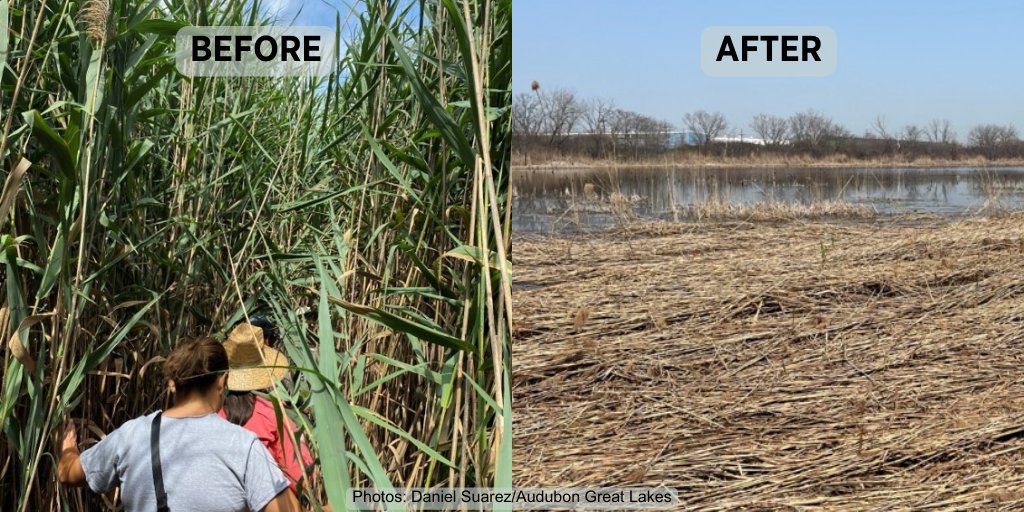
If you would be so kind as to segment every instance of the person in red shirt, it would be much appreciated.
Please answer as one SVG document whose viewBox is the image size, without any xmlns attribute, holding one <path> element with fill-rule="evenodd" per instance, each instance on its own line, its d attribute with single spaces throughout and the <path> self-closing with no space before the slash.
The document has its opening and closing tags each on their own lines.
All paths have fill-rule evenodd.
<svg viewBox="0 0 1024 512">
<path fill-rule="evenodd" d="M 268 390 L 287 376 L 289 363 L 286 356 L 269 345 L 276 341 L 276 328 L 266 318 L 254 317 L 247 323 L 240 323 L 234 327 L 224 344 L 228 357 L 230 369 L 227 381 L 228 395 L 219 413 L 221 417 L 254 433 L 266 447 L 285 475 L 290 480 L 292 489 L 297 492 L 297 485 L 311 469 L 313 461 L 308 448 L 300 438 L 298 453 L 295 448 L 296 428 L 282 410 L 280 425 L 273 402 L 255 394 L 254 390 Z"/>
</svg>

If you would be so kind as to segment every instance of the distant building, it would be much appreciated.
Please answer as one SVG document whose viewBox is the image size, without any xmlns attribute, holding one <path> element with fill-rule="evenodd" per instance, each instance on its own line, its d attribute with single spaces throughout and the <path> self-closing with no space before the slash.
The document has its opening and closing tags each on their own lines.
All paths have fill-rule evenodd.
<svg viewBox="0 0 1024 512">
<path fill-rule="evenodd" d="M 766 145 L 766 143 L 763 139 L 754 137 L 745 137 L 742 135 L 737 136 L 722 136 L 713 138 L 713 142 L 724 143 L 743 143 L 759 145 Z"/>
<path fill-rule="evenodd" d="M 669 143 L 671 147 L 680 147 L 684 145 L 695 146 L 700 144 L 700 137 L 692 131 L 682 131 L 680 132 L 671 132 L 669 135 Z"/>
</svg>

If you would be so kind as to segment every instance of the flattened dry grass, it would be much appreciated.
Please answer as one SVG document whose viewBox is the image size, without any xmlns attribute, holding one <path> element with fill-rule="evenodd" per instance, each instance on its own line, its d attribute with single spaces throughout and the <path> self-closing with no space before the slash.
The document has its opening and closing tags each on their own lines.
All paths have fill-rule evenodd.
<svg viewBox="0 0 1024 512">
<path fill-rule="evenodd" d="M 878 215 L 878 210 L 870 205 L 853 203 L 842 200 L 822 200 L 804 204 L 770 200 L 747 203 L 735 203 L 719 200 L 709 200 L 675 208 L 670 215 L 677 221 L 715 222 L 720 221 L 772 222 L 799 220 L 844 219 L 868 219 Z M 591 223 L 602 224 L 591 220 L 591 216 L 606 216 L 621 230 L 631 231 L 647 226 L 640 211 L 646 206 L 647 199 L 639 196 L 625 196 L 617 191 L 604 198 L 590 193 L 564 210 L 550 209 L 549 213 L 555 216 L 551 223 L 552 231 L 567 226 L 578 232 L 591 232 Z M 991 206 L 985 205 L 985 211 L 1000 211 L 998 203 L 993 199 Z M 593 184 L 587 183 L 584 189 L 593 188 Z"/>
<path fill-rule="evenodd" d="M 822 200 L 805 204 L 780 201 L 761 201 L 749 203 L 738 203 L 716 200 L 710 200 L 677 208 L 678 220 L 728 220 L 773 221 L 824 218 L 865 218 L 877 216 L 878 211 L 870 205 L 858 204 L 840 200 Z M 564 212 L 559 212 L 564 217 L 574 218 L 582 215 L 597 214 L 612 214 L 624 222 L 623 227 L 633 227 L 639 217 L 636 212 L 637 207 L 643 204 L 648 199 L 638 196 L 628 197 L 614 191 L 608 198 L 583 198 L 580 202 L 574 203 Z M 585 185 L 592 187 L 591 183 Z"/>
<path fill-rule="evenodd" d="M 694 205 L 685 211 L 683 215 L 696 220 L 728 220 L 773 221 L 812 218 L 867 218 L 877 215 L 877 210 L 868 205 L 856 204 L 845 201 L 826 200 L 803 204 L 787 203 L 779 201 L 766 201 L 743 204 L 720 201 L 711 201 Z"/>
<path fill-rule="evenodd" d="M 827 222 L 665 224 L 574 239 L 520 237 L 514 241 L 517 263 L 513 357 L 515 480 L 517 485 L 664 485 L 677 488 L 685 510 L 932 510 L 1021 509 L 1024 505 L 1024 249 L 1024 213 L 955 221 L 926 217 Z"/>
</svg>

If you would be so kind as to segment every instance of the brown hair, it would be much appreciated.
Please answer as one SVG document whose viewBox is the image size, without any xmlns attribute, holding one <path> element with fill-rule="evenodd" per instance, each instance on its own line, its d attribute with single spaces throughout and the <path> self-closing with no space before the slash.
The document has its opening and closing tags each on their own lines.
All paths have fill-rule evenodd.
<svg viewBox="0 0 1024 512">
<path fill-rule="evenodd" d="M 174 348 L 165 361 L 163 367 L 164 378 L 175 383 L 176 393 L 184 395 L 196 390 L 203 392 L 207 391 L 215 382 L 218 376 L 226 371 L 229 366 L 227 353 L 221 343 L 210 337 L 201 337 L 196 339 L 182 341 Z"/>
<path fill-rule="evenodd" d="M 226 414 L 226 419 L 230 422 L 243 427 L 253 415 L 256 395 L 250 391 L 237 392 L 233 391 L 226 396 L 223 406 Z"/>
</svg>

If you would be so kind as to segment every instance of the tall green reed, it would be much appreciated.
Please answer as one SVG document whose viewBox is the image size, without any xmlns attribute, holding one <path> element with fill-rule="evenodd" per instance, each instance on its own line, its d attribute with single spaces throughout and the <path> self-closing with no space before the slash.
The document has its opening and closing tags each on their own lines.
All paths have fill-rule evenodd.
<svg viewBox="0 0 1024 512">
<path fill-rule="evenodd" d="M 0 1 L 3 135 L 0 148 L 5 184 L 0 200 L 3 283 L 0 287 L 0 337 L 5 345 L 0 403 L 0 510 L 82 510 L 110 500 L 60 488 L 54 478 L 56 430 L 65 415 L 78 419 L 92 440 L 128 419 L 162 406 L 166 398 L 157 370 L 162 356 L 181 336 L 222 332 L 235 320 L 261 312 L 275 316 L 285 332 L 285 350 L 301 375 L 290 401 L 301 405 L 298 422 L 318 453 L 322 477 L 307 493 L 342 510 L 345 490 L 353 486 L 511 485 L 511 400 L 509 388 L 510 287 L 508 189 L 511 58 L 511 1 L 479 0 L 368 1 L 334 19 L 344 43 L 337 73 L 322 81 L 292 78 L 185 78 L 174 70 L 172 33 L 185 24 L 234 25 L 265 22 L 246 1 Z M 21 179 L 13 170 L 23 157 L 33 163 Z"/>
</svg>

